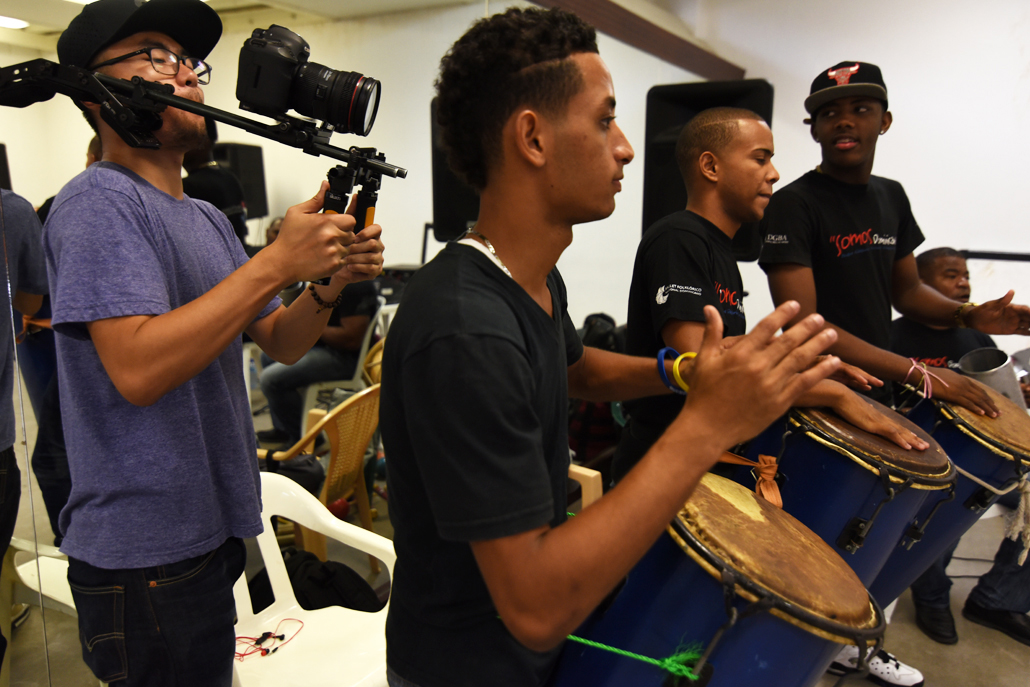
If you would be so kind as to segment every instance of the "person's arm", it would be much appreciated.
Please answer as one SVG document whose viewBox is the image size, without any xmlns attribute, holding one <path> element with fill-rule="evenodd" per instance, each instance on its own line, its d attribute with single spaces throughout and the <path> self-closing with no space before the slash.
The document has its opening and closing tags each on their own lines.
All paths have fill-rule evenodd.
<svg viewBox="0 0 1030 687">
<path fill-rule="evenodd" d="M 569 397 L 592 401 L 602 401 L 629 400 L 649 396 L 671 393 L 658 375 L 655 358 L 647 358 L 625 355 L 585 346 L 581 358 L 568 367 Z M 667 373 L 671 381 L 671 360 L 666 362 Z M 681 371 L 685 371 L 687 366 L 681 366 Z"/>
<path fill-rule="evenodd" d="M 550 650 L 575 629 L 640 559 L 687 500 L 702 475 L 728 447 L 753 436 L 785 411 L 796 397 L 837 368 L 833 357 L 811 367 L 812 360 L 836 337 L 832 331 L 816 332 L 824 327 L 821 316 L 810 317 L 780 337 L 775 332 L 798 310 L 795 303 L 777 309 L 731 349 L 721 346 L 722 322 L 715 308 L 706 307 L 707 326 L 705 340 L 688 380 L 692 390 L 679 416 L 634 469 L 616 487 L 588 509 L 556 528 L 542 527 L 507 537 L 470 544 L 502 622 L 519 642 L 534 650 Z M 737 408 L 748 408 L 748 413 L 732 412 Z"/>
<path fill-rule="evenodd" d="M 14 294 L 12 303 L 15 310 L 23 315 L 30 316 L 34 315 L 42 306 L 44 296 L 25 292 L 21 290 L 17 290 Z"/>
<path fill-rule="evenodd" d="M 880 378 L 900 382 L 906 381 L 917 386 L 922 382 L 922 370 L 912 370 L 912 362 L 908 359 L 870 344 L 827 321 L 827 326 L 836 330 L 839 338 L 829 351 L 846 362 L 868 371 Z M 786 327 L 790 327 L 804 315 L 818 311 L 815 283 L 811 268 L 794 263 L 782 263 L 768 266 L 767 274 L 774 305 L 795 299 L 800 305 L 800 311 Z M 996 416 L 998 411 L 987 392 L 972 380 L 945 368 L 935 368 L 933 372 L 944 380 L 944 384 L 933 382 L 934 395 L 948 401 L 955 402 L 975 412 Z"/>
<path fill-rule="evenodd" d="M 796 407 L 825 407 L 833 409 L 841 417 L 857 427 L 871 433 L 882 436 L 908 450 L 914 447 L 924 451 L 928 444 L 896 421 L 875 411 L 855 393 L 840 383 L 826 378 L 798 397 L 792 405 Z M 663 326 L 661 339 L 678 350 L 697 350 L 703 338 L 705 328 L 701 323 L 671 320 Z"/>
<path fill-rule="evenodd" d="M 360 349 L 363 339 L 371 320 L 368 315 L 354 315 L 340 318 L 338 326 L 326 325 L 319 339 L 328 346 L 334 349 L 346 352 L 355 352 Z"/>
<path fill-rule="evenodd" d="M 948 298 L 919 279 L 915 258 L 911 254 L 895 262 L 892 277 L 892 303 L 898 311 L 912 319 L 931 326 L 954 327 L 958 324 L 955 318 L 956 312 L 964 303 Z M 1010 290 L 1003 297 L 969 308 L 962 313 L 963 321 L 969 327 L 988 334 L 1030 334 L 1030 307 L 1011 303 L 1015 292 Z"/>
<path fill-rule="evenodd" d="M 101 319 L 85 324 L 106 371 L 119 392 L 134 405 L 150 405 L 206 368 L 245 328 L 264 351 L 279 361 L 293 362 L 311 347 L 323 330 L 330 313 L 328 309 L 316 315 L 317 306 L 310 296 L 299 298 L 289 309 L 281 308 L 255 323 L 254 319 L 282 287 L 299 281 L 333 274 L 331 285 L 321 288 L 321 297 L 326 301 L 334 300 L 348 280 L 377 269 L 381 261 L 381 245 L 375 237 L 363 252 L 348 257 L 348 247 L 353 241 L 353 216 L 319 214 L 327 184 L 323 184 L 317 196 L 289 210 L 279 240 L 194 301 L 161 315 L 142 315 Z M 380 249 L 379 264 L 370 248 L 376 243 Z M 364 230 L 377 236 L 378 226 Z"/>
</svg>

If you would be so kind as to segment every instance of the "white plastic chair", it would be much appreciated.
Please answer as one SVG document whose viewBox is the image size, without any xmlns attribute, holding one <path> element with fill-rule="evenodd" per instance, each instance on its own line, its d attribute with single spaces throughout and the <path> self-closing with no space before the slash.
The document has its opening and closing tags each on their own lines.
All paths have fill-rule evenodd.
<svg viewBox="0 0 1030 687">
<path fill-rule="evenodd" d="M 275 653 L 264 656 L 253 655 L 235 664 L 237 684 L 247 687 L 386 687 L 385 623 L 388 605 L 376 613 L 367 613 L 341 607 L 332 607 L 311 611 L 303 610 L 296 600 L 275 535 L 267 525 L 272 515 L 279 515 L 378 558 L 386 565 L 392 579 L 395 557 L 392 541 L 337 519 L 317 499 L 291 480 L 278 474 L 261 473 L 265 530 L 257 539 L 275 599 L 272 605 L 254 615 L 246 579 L 242 576 L 234 588 L 238 618 L 236 632 L 238 636 L 256 636 L 275 630 L 283 619 L 303 620 L 304 627 Z"/>
</svg>

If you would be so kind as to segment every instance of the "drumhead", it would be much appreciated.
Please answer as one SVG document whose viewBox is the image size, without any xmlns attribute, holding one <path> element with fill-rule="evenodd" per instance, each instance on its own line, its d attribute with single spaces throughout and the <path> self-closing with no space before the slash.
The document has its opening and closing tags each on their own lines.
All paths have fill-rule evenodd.
<svg viewBox="0 0 1030 687">
<path fill-rule="evenodd" d="M 935 402 L 945 416 L 971 432 L 978 438 L 991 444 L 990 448 L 1011 460 L 1018 459 L 1030 466 L 1030 415 L 1016 404 L 997 391 L 985 385 L 981 385 L 989 394 L 996 405 L 1002 412 L 998 418 L 992 418 L 975 413 L 961 406 L 955 406 L 939 401 Z"/>
<path fill-rule="evenodd" d="M 871 644 L 883 631 L 882 614 L 855 573 L 832 548 L 796 519 L 733 481 L 707 472 L 668 530 L 684 551 L 718 579 L 722 579 L 724 569 L 732 571 L 737 579 L 735 593 L 751 602 L 760 597 L 774 599 L 772 613 L 819 636 L 839 642 L 855 643 L 856 636 Z"/>
<path fill-rule="evenodd" d="M 945 489 L 955 480 L 955 470 L 947 455 L 937 442 L 925 431 L 898 413 L 871 399 L 859 396 L 879 413 L 892 419 L 928 443 L 929 447 L 923 451 L 904 449 L 886 438 L 864 431 L 844 420 L 829 409 L 819 408 L 802 408 L 793 410 L 790 417 L 793 423 L 812 437 L 876 473 L 884 469 L 896 483 L 912 479 L 914 488 L 931 489 Z"/>
</svg>

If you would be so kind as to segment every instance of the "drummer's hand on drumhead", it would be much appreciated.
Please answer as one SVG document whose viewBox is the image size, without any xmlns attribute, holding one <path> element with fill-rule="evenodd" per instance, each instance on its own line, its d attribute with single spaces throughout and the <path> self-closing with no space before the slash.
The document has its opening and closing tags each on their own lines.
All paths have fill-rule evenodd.
<svg viewBox="0 0 1030 687">
<path fill-rule="evenodd" d="M 1005 296 L 968 309 L 964 315 L 964 320 L 968 327 L 990 334 L 1005 335 L 1011 334 L 1030 335 L 1030 307 L 1011 303 L 1014 297 L 1014 291 L 1010 290 Z"/>
<path fill-rule="evenodd" d="M 883 414 L 850 390 L 846 390 L 833 405 L 833 410 L 845 420 L 864 431 L 881 436 L 907 450 L 915 449 L 921 451 L 928 448 L 929 444 L 888 416 Z"/>
<path fill-rule="evenodd" d="M 947 386 L 938 380 L 932 380 L 932 396 L 951 403 L 957 404 L 979 414 L 997 418 L 1000 414 L 1000 409 L 996 406 L 991 397 L 983 386 L 974 380 L 948 369 L 934 367 L 929 370 L 941 378 Z"/>
<path fill-rule="evenodd" d="M 811 315 L 781 334 L 777 332 L 798 313 L 799 304 L 789 300 L 764 319 L 748 334 L 740 338 L 729 348 L 723 346 L 721 317 L 713 306 L 705 306 L 706 327 L 703 342 L 688 377 L 690 390 L 683 412 L 704 416 L 707 426 L 717 428 L 727 447 L 751 438 L 788 410 L 797 397 L 836 371 L 841 361 L 832 355 L 817 363 L 817 356 L 836 341 L 837 335 L 818 314 Z"/>
<path fill-rule="evenodd" d="M 874 387 L 883 387 L 883 381 L 862 369 L 856 366 L 845 363 L 842 360 L 839 369 L 829 378 L 851 388 L 866 391 L 870 390 Z M 820 360 L 828 356 L 819 356 Z"/>
</svg>

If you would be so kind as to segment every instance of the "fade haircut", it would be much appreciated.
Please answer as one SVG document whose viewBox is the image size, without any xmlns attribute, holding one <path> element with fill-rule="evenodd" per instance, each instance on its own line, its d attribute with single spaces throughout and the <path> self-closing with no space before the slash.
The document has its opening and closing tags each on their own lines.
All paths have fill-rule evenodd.
<svg viewBox="0 0 1030 687">
<path fill-rule="evenodd" d="M 922 252 L 916 257 L 916 261 L 918 273 L 921 279 L 932 277 L 932 271 L 937 260 L 944 258 L 956 257 L 965 259 L 965 255 L 959 251 L 949 247 L 939 247 Z"/>
<path fill-rule="evenodd" d="M 702 111 L 690 120 L 682 129 L 675 148 L 675 157 L 685 184 L 690 188 L 696 175 L 700 156 L 706 151 L 717 155 L 732 142 L 739 132 L 738 120 L 750 120 L 766 122 L 761 116 L 750 110 L 741 108 L 717 107 Z"/>
<path fill-rule="evenodd" d="M 442 134 L 441 140 L 452 170 L 474 189 L 481 192 L 487 185 L 488 170 L 501 158 L 501 131 L 516 108 L 527 106 L 550 116 L 562 115 L 571 98 L 582 89 L 583 78 L 578 66 L 568 58 L 575 53 L 598 53 L 595 30 L 572 13 L 559 9 L 512 8 L 503 13 L 479 20 L 455 43 L 441 60 L 440 73 L 435 83 L 437 95 L 437 118 Z"/>
</svg>

